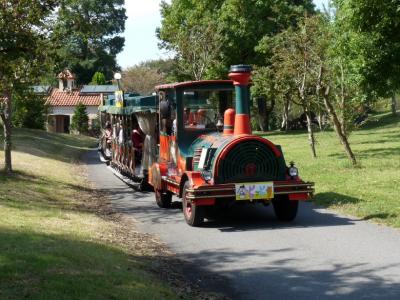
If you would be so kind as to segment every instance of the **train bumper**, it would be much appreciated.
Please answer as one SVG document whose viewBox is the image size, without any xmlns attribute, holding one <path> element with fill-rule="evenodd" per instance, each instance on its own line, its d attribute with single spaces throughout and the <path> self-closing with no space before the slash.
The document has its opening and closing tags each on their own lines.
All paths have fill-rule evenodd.
<svg viewBox="0 0 400 300">
<path fill-rule="evenodd" d="M 236 192 L 236 186 L 233 184 L 202 185 L 194 188 L 187 189 L 187 198 L 201 205 L 213 205 L 217 199 L 237 199 Z M 298 200 L 302 201 L 309 200 L 313 196 L 314 190 L 314 183 L 311 182 L 275 181 L 273 182 L 273 197 L 254 199 L 246 199 L 249 201 L 256 201 L 265 202 L 282 195 L 287 195 L 290 200 Z"/>
</svg>

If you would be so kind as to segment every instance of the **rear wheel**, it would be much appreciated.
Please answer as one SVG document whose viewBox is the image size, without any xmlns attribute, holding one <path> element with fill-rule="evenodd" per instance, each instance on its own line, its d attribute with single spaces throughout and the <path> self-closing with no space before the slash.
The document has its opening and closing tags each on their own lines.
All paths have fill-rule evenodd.
<svg viewBox="0 0 400 300">
<path fill-rule="evenodd" d="M 191 202 L 191 200 L 187 198 L 187 189 L 190 187 L 189 182 L 186 182 L 183 189 L 182 198 L 182 204 L 184 216 L 186 221 L 188 225 L 193 226 L 198 226 L 202 224 L 204 220 L 204 207 L 196 205 L 195 204 Z"/>
<path fill-rule="evenodd" d="M 172 199 L 172 193 L 168 191 L 165 191 L 167 192 L 161 190 L 155 189 L 155 196 L 157 205 L 161 208 L 167 208 L 171 207 Z"/>
<path fill-rule="evenodd" d="M 288 222 L 292 221 L 296 218 L 298 210 L 298 207 L 299 201 L 290 201 L 288 196 L 283 196 L 285 197 L 280 197 L 275 199 L 272 201 L 276 217 L 281 221 Z"/>
<path fill-rule="evenodd" d="M 148 177 L 146 176 L 142 179 L 141 180 L 139 184 L 139 190 L 142 191 L 151 191 L 153 190 L 152 186 L 148 183 Z"/>
</svg>

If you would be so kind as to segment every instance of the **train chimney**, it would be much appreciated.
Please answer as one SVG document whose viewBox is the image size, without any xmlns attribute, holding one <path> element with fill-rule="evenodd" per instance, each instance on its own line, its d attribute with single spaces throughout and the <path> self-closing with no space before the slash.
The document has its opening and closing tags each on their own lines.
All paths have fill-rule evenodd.
<svg viewBox="0 0 400 300">
<path fill-rule="evenodd" d="M 234 126 L 234 135 L 251 134 L 250 120 L 249 113 L 249 99 L 250 97 L 248 88 L 252 70 L 250 65 L 235 65 L 231 67 L 229 75 L 230 79 L 234 81 L 236 96 L 236 112 Z"/>
</svg>

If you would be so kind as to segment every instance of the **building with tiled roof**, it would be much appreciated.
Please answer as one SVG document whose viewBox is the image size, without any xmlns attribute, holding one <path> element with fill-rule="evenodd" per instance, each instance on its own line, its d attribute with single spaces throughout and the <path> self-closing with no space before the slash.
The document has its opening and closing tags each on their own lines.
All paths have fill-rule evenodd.
<svg viewBox="0 0 400 300">
<path fill-rule="evenodd" d="M 66 133 L 70 133 L 70 126 L 74 112 L 76 106 L 80 103 L 85 104 L 89 119 L 89 127 L 91 126 L 92 120 L 97 118 L 98 108 L 102 101 L 104 93 L 96 92 L 94 88 L 92 93 L 85 92 L 89 89 L 80 90 L 76 88 L 75 82 L 76 76 L 68 69 L 67 68 L 56 77 L 59 79 L 59 88 L 53 88 L 46 101 L 49 108 L 47 123 L 47 130 L 53 132 Z"/>
</svg>

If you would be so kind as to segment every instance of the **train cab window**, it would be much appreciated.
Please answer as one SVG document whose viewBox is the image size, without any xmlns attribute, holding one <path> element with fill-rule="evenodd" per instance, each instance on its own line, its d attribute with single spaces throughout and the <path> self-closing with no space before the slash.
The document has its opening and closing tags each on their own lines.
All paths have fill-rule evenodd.
<svg viewBox="0 0 400 300">
<path fill-rule="evenodd" d="M 183 102 L 184 106 L 183 113 L 183 121 L 185 130 L 195 130 L 216 131 L 218 122 L 221 118 L 226 108 L 233 107 L 233 90 L 185 90 L 183 94 Z"/>
<path fill-rule="evenodd" d="M 169 136 L 173 134 L 173 125 L 174 121 L 176 118 L 176 111 L 174 103 L 174 98 L 172 94 L 173 93 L 168 93 L 163 91 L 159 93 L 159 97 L 160 103 L 159 101 L 160 115 L 160 133 L 162 134 L 169 135 Z"/>
</svg>

